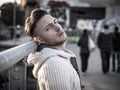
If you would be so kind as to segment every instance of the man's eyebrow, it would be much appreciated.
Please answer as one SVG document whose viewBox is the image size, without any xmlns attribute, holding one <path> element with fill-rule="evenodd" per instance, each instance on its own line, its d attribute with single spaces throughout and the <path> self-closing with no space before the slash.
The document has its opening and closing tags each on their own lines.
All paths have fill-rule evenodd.
<svg viewBox="0 0 120 90">
<path fill-rule="evenodd" d="M 47 25 L 44 27 L 46 28 L 52 24 L 52 22 Z"/>
<path fill-rule="evenodd" d="M 53 20 L 53 22 L 52 22 L 45 26 L 45 28 L 46 28 L 52 24 L 54 21 L 55 22 L 56 18 Z"/>
</svg>

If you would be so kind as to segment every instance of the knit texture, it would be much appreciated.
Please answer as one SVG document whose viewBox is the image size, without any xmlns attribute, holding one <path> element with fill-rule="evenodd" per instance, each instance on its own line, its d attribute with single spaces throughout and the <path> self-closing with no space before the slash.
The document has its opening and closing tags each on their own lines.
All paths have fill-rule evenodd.
<svg viewBox="0 0 120 90">
<path fill-rule="evenodd" d="M 66 50 L 66 52 L 59 50 L 49 48 L 45 48 L 39 52 L 37 52 L 30 54 L 27 61 L 29 62 L 27 63 L 31 63 L 34 64 L 33 74 L 38 80 L 40 90 L 81 90 L 80 84 L 80 80 L 78 75 L 74 68 L 73 67 L 70 62 L 70 57 L 76 56 L 71 52 L 72 51 Z"/>
</svg>

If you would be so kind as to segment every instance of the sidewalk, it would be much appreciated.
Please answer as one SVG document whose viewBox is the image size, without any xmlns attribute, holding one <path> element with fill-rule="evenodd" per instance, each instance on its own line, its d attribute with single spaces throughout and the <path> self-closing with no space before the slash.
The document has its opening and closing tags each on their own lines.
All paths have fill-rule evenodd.
<svg viewBox="0 0 120 90">
<path fill-rule="evenodd" d="M 111 72 L 111 68 L 109 69 L 109 73 L 105 74 L 103 74 L 101 67 L 101 60 L 99 50 L 97 47 L 96 50 L 92 53 L 91 53 L 88 63 L 88 68 L 86 74 L 84 75 L 81 74 L 81 78 L 82 84 L 86 87 L 82 90 L 120 90 L 120 74 Z M 81 72 L 81 61 L 79 55 L 79 50 L 80 50 L 78 46 L 77 47 L 76 43 L 72 44 L 69 44 L 68 42 L 67 47 L 74 52 L 77 57 L 77 60 L 80 72 Z M 111 64 L 110 65 L 111 67 Z"/>
</svg>

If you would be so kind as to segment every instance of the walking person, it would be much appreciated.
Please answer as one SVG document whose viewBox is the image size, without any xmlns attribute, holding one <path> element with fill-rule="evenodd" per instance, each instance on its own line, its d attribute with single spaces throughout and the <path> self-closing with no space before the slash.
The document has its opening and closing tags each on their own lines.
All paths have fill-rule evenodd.
<svg viewBox="0 0 120 90">
<path fill-rule="evenodd" d="M 88 38 L 89 40 L 88 31 L 87 29 L 84 29 L 82 34 L 78 41 L 77 45 L 80 47 L 80 52 L 81 64 L 82 74 L 85 74 L 86 70 L 87 72 L 88 65 L 88 61 L 90 54 L 90 52 L 88 48 L 88 40 L 89 42 Z"/>
<path fill-rule="evenodd" d="M 112 50 L 112 33 L 110 33 L 109 28 L 109 26 L 108 25 L 104 25 L 103 28 L 103 32 L 100 32 L 97 39 L 98 49 L 99 47 L 102 62 L 102 70 L 105 75 L 108 71 L 109 73 L 110 62 L 110 58 Z"/>
<path fill-rule="evenodd" d="M 15 32 L 16 37 L 15 35 L 15 37 L 18 41 L 19 40 L 21 36 L 22 31 L 21 30 L 20 26 L 18 24 Z"/>
<path fill-rule="evenodd" d="M 60 24 L 58 23 L 56 18 L 55 18 L 49 14 L 44 10 L 40 9 L 36 9 L 32 11 L 30 17 L 27 18 L 25 24 L 25 31 L 28 35 L 32 37 L 34 41 L 38 43 L 38 47 L 36 51 L 35 51 L 29 55 L 27 61 L 28 63 L 32 63 L 34 65 L 33 74 L 35 78 L 37 78 L 40 90 L 81 90 L 81 86 L 80 79 L 76 71 L 72 65 L 70 61 L 71 57 L 75 57 L 74 53 L 67 49 L 65 45 L 67 37 L 67 36 Z"/>
<path fill-rule="evenodd" d="M 114 28 L 113 37 L 113 49 L 112 62 L 112 71 L 114 72 L 117 71 L 115 72 L 120 73 L 120 35 L 119 28 L 117 26 Z M 116 62 L 117 62 L 117 63 L 116 64 Z"/>
</svg>

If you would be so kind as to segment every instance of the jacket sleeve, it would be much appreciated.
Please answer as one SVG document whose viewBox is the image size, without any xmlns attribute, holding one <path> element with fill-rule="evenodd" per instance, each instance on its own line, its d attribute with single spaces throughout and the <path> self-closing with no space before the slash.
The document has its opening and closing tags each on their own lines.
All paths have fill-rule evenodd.
<svg viewBox="0 0 120 90">
<path fill-rule="evenodd" d="M 74 74 L 70 72 L 72 72 L 70 68 L 69 70 L 69 65 L 70 65 L 71 68 L 71 64 L 68 65 L 68 63 L 67 65 L 65 61 L 64 63 L 62 62 L 61 62 L 60 58 L 55 58 L 58 60 L 52 60 L 52 58 L 45 63 L 47 64 L 44 64 L 38 73 L 39 74 L 38 77 L 39 75 L 38 81 L 40 89 L 41 90 L 82 90 L 80 89 L 80 85 L 79 78 L 77 78 L 77 80 L 75 75 L 73 78 L 75 78 L 74 80 L 72 79 L 72 75 L 74 75 Z"/>
</svg>

